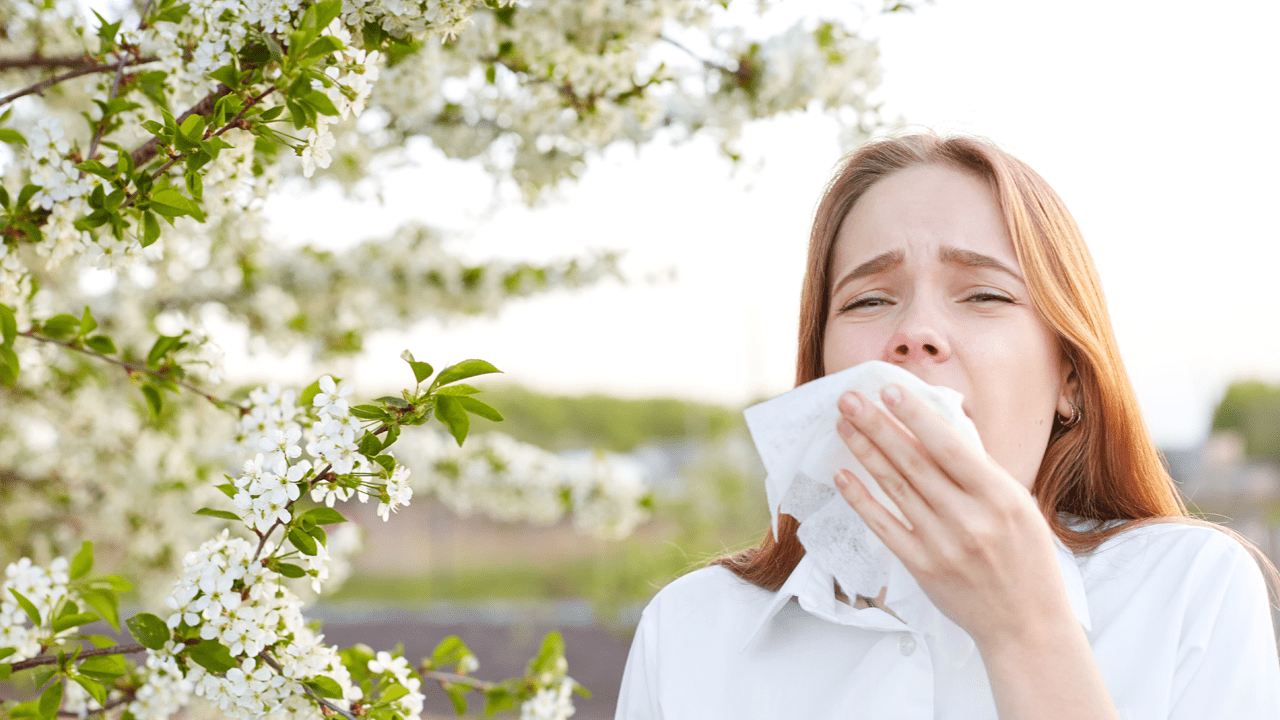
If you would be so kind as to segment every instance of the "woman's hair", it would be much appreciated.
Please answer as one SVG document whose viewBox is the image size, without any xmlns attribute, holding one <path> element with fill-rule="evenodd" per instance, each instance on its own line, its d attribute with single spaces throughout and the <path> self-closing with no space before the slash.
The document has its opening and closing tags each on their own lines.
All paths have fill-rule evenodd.
<svg viewBox="0 0 1280 720">
<path fill-rule="evenodd" d="M 1136 397 L 1123 366 L 1096 270 L 1078 227 L 1057 194 L 1030 167 L 989 142 L 971 137 L 913 134 L 866 143 L 843 162 L 828 185 L 814 217 L 801 302 L 796 386 L 823 376 L 824 331 L 830 308 L 831 263 L 839 227 L 859 198 L 876 182 L 907 167 L 931 165 L 955 168 L 985 180 L 995 194 L 1035 309 L 1056 335 L 1078 381 L 1081 420 L 1069 428 L 1055 422 L 1032 490 L 1053 532 L 1076 553 L 1090 552 L 1119 532 L 1152 522 L 1171 521 L 1217 526 L 1247 546 L 1275 581 L 1275 570 L 1249 541 L 1228 529 L 1190 518 L 1145 426 Z M 777 538 L 768 533 L 759 546 L 713 560 L 751 583 L 773 591 L 780 588 L 805 553 L 796 535 L 799 523 L 789 515 L 779 514 Z M 1077 532 L 1058 515 L 1064 512 L 1092 522 Z"/>
</svg>

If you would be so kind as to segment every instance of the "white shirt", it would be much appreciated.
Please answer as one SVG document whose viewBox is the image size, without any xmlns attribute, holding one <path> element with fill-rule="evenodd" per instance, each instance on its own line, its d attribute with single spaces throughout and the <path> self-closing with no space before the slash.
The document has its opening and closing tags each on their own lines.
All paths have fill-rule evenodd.
<svg viewBox="0 0 1280 720">
<path fill-rule="evenodd" d="M 994 720 L 997 716 L 989 681 L 976 648 L 953 665 L 940 660 L 932 638 L 877 608 L 856 609 L 834 598 L 833 577 L 806 555 L 776 594 L 748 583 L 721 566 L 706 567 L 678 579 L 659 592 L 642 613 L 624 673 L 616 720 L 803 719 Z M 1162 523 L 1121 533 L 1088 555 L 1076 557 L 1058 543 L 1068 593 L 1120 717 L 1126 720 L 1280 720 L 1280 668 L 1265 582 L 1256 562 L 1238 542 L 1212 528 Z"/>
</svg>

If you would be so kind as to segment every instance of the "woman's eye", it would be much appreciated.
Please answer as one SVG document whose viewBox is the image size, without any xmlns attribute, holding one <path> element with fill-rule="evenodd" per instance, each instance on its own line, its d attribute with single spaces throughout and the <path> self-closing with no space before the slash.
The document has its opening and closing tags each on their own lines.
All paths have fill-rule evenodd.
<svg viewBox="0 0 1280 720">
<path fill-rule="evenodd" d="M 878 297 L 865 297 L 853 299 L 840 308 L 842 312 L 869 307 L 877 307 L 890 304 L 886 298 Z"/>
<path fill-rule="evenodd" d="M 981 302 L 998 301 L 1009 303 L 1014 303 L 1013 299 L 1006 296 L 987 292 L 979 292 L 970 296 L 965 300 L 970 301 L 977 301 Z"/>
</svg>

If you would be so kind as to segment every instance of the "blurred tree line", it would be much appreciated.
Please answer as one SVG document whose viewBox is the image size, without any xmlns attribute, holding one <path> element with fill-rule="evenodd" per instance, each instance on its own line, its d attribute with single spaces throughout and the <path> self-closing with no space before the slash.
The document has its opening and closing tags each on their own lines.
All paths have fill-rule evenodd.
<svg viewBox="0 0 1280 720">
<path fill-rule="evenodd" d="M 1213 415 L 1212 426 L 1213 431 L 1231 431 L 1239 435 L 1243 441 L 1245 455 L 1252 459 L 1280 463 L 1280 384 L 1272 385 L 1257 381 L 1244 381 L 1232 384 Z"/>
</svg>

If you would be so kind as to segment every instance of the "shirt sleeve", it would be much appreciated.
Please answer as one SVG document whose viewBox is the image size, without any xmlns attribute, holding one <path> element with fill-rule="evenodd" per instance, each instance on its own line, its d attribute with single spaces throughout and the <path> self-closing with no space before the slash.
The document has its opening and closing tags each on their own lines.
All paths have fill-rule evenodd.
<svg viewBox="0 0 1280 720">
<path fill-rule="evenodd" d="M 1225 534 L 1220 534 L 1197 555 L 1188 573 L 1195 585 L 1190 594 L 1173 682 L 1170 720 L 1247 720 L 1280 718 L 1280 665 L 1267 588 L 1259 565 L 1243 546 Z"/>
<path fill-rule="evenodd" d="M 656 659 L 657 655 L 654 611 L 650 608 L 642 616 L 635 633 L 624 672 L 614 720 L 661 720 L 663 716 L 658 700 L 656 683 L 657 675 Z"/>
</svg>

